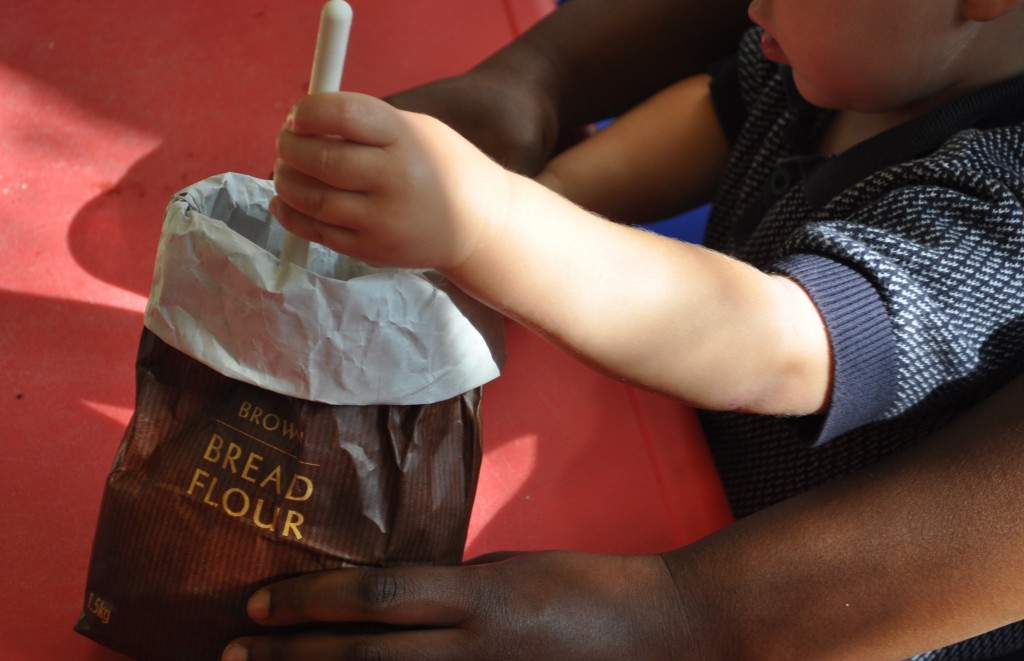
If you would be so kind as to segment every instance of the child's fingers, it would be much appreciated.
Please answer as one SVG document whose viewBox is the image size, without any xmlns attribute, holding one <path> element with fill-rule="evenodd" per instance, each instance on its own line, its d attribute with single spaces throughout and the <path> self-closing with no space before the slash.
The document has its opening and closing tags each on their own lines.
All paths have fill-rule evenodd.
<svg viewBox="0 0 1024 661">
<path fill-rule="evenodd" d="M 359 233 L 354 230 L 344 227 L 324 223 L 303 213 L 286 203 L 279 197 L 274 197 L 271 203 L 271 212 L 280 222 L 283 227 L 293 234 L 308 241 L 318 243 L 326 246 L 337 252 L 350 254 L 356 251 L 359 240 Z"/>
<path fill-rule="evenodd" d="M 402 124 L 399 111 L 380 99 L 365 95 L 347 92 L 315 93 L 302 99 L 291 111 L 286 122 L 285 129 L 300 135 L 330 135 L 366 145 L 381 147 L 392 144 L 400 134 Z"/>
<path fill-rule="evenodd" d="M 369 146 L 339 138 L 297 134 L 283 129 L 277 138 L 277 148 L 280 159 L 296 170 L 336 188 L 351 191 L 368 191 L 377 188 L 387 175 L 388 158 L 385 152 L 379 147 Z"/>
<path fill-rule="evenodd" d="M 283 204 L 296 213 L 324 224 L 358 232 L 366 222 L 366 217 L 370 211 L 368 201 L 362 193 L 343 191 L 325 184 L 294 169 L 279 160 L 276 165 L 274 178 L 279 207 Z M 287 222 L 293 218 L 283 218 L 275 214 L 289 230 Z"/>
</svg>

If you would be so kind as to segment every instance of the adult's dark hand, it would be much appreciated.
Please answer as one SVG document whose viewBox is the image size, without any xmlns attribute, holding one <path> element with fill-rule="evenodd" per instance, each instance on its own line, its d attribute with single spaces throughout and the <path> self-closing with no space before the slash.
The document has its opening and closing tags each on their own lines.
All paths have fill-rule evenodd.
<svg viewBox="0 0 1024 661">
<path fill-rule="evenodd" d="M 249 605 L 255 620 L 267 625 L 310 624 L 310 633 L 246 639 L 229 648 L 224 661 L 287 659 L 457 660 L 462 659 L 846 659 L 907 658 L 1024 619 L 1020 596 L 1024 582 L 1024 517 L 1024 459 L 1019 448 L 1024 429 L 1019 403 L 1024 395 L 1023 375 L 925 442 L 863 470 L 745 518 L 686 547 L 660 555 L 615 557 L 574 553 L 536 553 L 468 567 L 353 570 L 312 574 L 267 587 Z M 382 632 L 346 635 L 333 630 L 336 622 L 382 623 L 392 627 Z"/>
<path fill-rule="evenodd" d="M 552 99 L 540 90 L 526 76 L 509 76 L 502 69 L 484 65 L 462 75 L 434 81 L 390 96 L 386 100 L 404 110 L 424 113 L 439 118 L 509 169 L 531 176 L 537 173 L 549 159 L 556 146 L 558 129 L 557 112 Z"/>
<path fill-rule="evenodd" d="M 389 96 L 388 101 L 403 109 L 430 114 L 444 121 L 508 168 L 530 176 L 537 174 L 558 147 L 578 139 L 587 124 L 617 115 L 671 83 L 705 70 L 708 64 L 733 51 L 742 30 L 750 25 L 746 18 L 747 0 L 723 0 L 714 4 L 696 0 L 587 0 L 564 4 L 525 33 L 464 74 L 426 84 Z"/>
<path fill-rule="evenodd" d="M 287 636 L 256 637 L 238 640 L 226 649 L 223 661 L 239 661 L 344 659 L 386 661 L 405 659 L 426 660 L 599 660 L 700 658 L 687 644 L 687 595 L 676 585 L 660 555 L 612 556 L 565 552 L 546 552 L 517 555 L 499 561 L 455 567 L 414 567 L 387 569 L 352 569 L 312 574 L 273 584 L 255 594 L 249 604 L 249 614 L 257 623 L 274 626 L 319 623 L 315 631 Z M 332 622 L 356 622 L 384 624 L 371 632 L 341 633 L 322 624 Z"/>
</svg>

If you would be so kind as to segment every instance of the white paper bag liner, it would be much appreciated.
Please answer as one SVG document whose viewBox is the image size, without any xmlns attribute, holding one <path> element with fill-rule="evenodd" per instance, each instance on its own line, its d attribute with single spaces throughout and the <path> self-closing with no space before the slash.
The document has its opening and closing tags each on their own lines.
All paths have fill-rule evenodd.
<svg viewBox="0 0 1024 661">
<path fill-rule="evenodd" d="M 167 208 L 151 293 L 145 315 L 145 325 L 167 343 L 225 375 L 281 394 L 332 404 L 425 404 L 452 397 L 497 378 L 504 356 L 501 316 L 457 289 L 435 271 L 381 270 L 315 244 L 311 246 L 307 269 L 281 262 L 278 257 L 285 231 L 267 210 L 274 191 L 272 182 L 230 172 L 204 180 L 176 194 Z"/>
</svg>

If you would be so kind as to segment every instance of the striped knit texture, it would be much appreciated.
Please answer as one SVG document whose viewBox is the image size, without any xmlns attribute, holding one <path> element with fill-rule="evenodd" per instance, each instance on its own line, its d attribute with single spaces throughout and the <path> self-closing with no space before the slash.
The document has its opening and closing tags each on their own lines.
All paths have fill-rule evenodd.
<svg viewBox="0 0 1024 661">
<path fill-rule="evenodd" d="M 837 364 L 836 406 L 860 405 L 858 426 L 816 446 L 799 432 L 822 421 L 792 421 L 763 416 L 703 413 L 706 432 L 736 515 L 744 516 L 873 463 L 928 436 L 970 406 L 996 391 L 1024 367 L 1024 149 L 1021 125 L 968 128 L 949 137 L 938 149 L 867 175 L 826 200 L 813 200 L 794 165 L 791 186 L 779 186 L 780 170 L 798 159 L 791 132 L 796 123 L 813 134 L 829 119 L 824 111 L 799 116 L 788 100 L 785 72 L 762 57 L 756 30 L 747 34 L 738 56 L 740 92 L 747 115 L 709 220 L 706 244 L 769 271 L 783 271 L 806 286 L 827 321 Z M 986 659 L 1024 648 L 1024 625 L 1019 624 L 915 658 L 930 661 Z M 869 282 L 879 301 L 851 300 L 843 290 L 860 291 L 850 273 Z M 859 322 L 871 309 L 882 309 L 887 319 Z"/>
</svg>

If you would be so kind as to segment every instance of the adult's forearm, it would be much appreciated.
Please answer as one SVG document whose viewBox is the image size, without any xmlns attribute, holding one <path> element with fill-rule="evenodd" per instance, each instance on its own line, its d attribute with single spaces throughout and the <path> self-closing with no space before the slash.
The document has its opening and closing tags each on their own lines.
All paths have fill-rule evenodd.
<svg viewBox="0 0 1024 661">
<path fill-rule="evenodd" d="M 703 627 L 716 640 L 717 658 L 795 659 L 901 659 L 962 640 L 1024 618 L 1024 518 L 1020 514 L 1024 505 L 1024 420 L 1019 403 L 1024 395 L 1024 376 L 929 440 L 883 463 L 749 517 L 691 547 L 668 555 L 683 590 L 691 590 L 702 605 Z"/>
<path fill-rule="evenodd" d="M 538 181 L 588 210 L 618 222 L 641 223 L 662 219 L 709 202 L 727 162 L 730 147 L 715 111 L 707 75 L 699 75 L 686 78 L 664 89 L 620 117 L 610 126 L 555 156 L 538 176 Z"/>
<path fill-rule="evenodd" d="M 502 68 L 522 76 L 533 77 L 557 103 L 561 128 L 567 130 L 617 114 L 669 84 L 686 76 L 703 71 L 707 65 L 734 50 L 739 35 L 746 24 L 746 1 L 733 0 L 711 3 L 695 0 L 571 0 L 540 22 L 520 38 L 485 61 L 480 66 Z"/>
<path fill-rule="evenodd" d="M 689 0 L 572 0 L 465 74 L 430 82 L 389 96 L 388 101 L 397 107 L 435 116 L 451 126 L 505 166 L 528 175 L 536 175 L 560 145 L 579 137 L 581 126 L 619 114 L 677 80 L 704 70 L 707 64 L 732 51 L 744 26 L 746 3 L 733 0 L 717 3 Z"/>
<path fill-rule="evenodd" d="M 1024 618 L 1020 596 L 1024 582 L 1024 560 L 1021 556 L 1024 461 L 1017 447 L 1024 425 L 1019 402 L 1024 393 L 1024 376 L 922 446 L 869 470 L 747 518 L 692 545 L 662 556 L 607 556 L 573 553 L 540 553 L 466 567 L 413 567 L 345 570 L 305 575 L 265 588 L 248 610 L 261 624 L 286 625 L 308 622 L 382 622 L 400 627 L 389 633 L 351 636 L 314 628 L 305 636 L 248 639 L 233 645 L 224 658 L 234 660 L 247 648 L 250 661 L 312 658 L 315 652 L 341 659 L 350 651 L 387 658 L 422 658 L 426 648 L 438 659 L 688 659 L 732 661 L 786 659 L 903 659 Z"/>
</svg>

